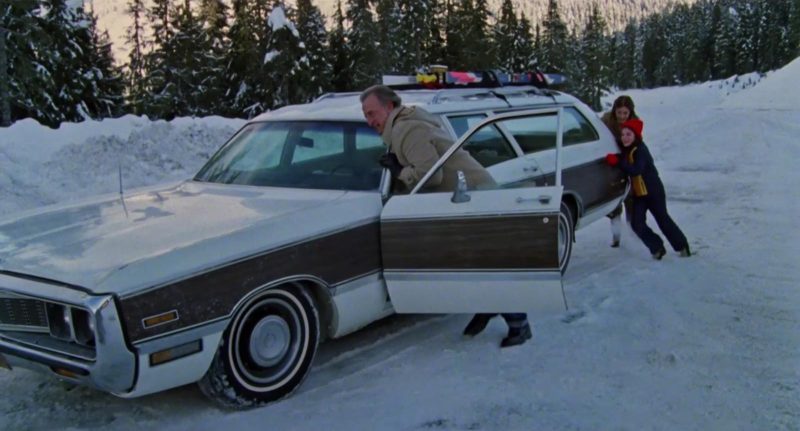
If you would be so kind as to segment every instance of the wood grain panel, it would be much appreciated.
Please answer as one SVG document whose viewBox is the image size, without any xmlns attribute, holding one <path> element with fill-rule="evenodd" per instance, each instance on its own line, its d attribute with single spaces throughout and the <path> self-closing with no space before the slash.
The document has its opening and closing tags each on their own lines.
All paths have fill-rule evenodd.
<svg viewBox="0 0 800 431">
<path fill-rule="evenodd" d="M 385 270 L 494 270 L 547 269 L 558 267 L 557 244 L 557 216 L 532 216 L 501 216 L 452 220 L 418 220 L 385 222 L 382 226 L 383 261 Z"/>
<path fill-rule="evenodd" d="M 626 177 L 620 169 L 607 165 L 604 159 L 594 161 L 564 170 L 562 176 L 565 190 L 574 190 L 582 199 L 586 211 L 590 211 L 596 206 L 604 204 L 624 194 L 626 183 Z"/>
<path fill-rule="evenodd" d="M 231 313 L 234 306 L 241 298 L 256 288 L 271 281 L 300 274 L 311 275 L 321 279 L 332 285 L 380 269 L 379 223 L 370 224 L 276 250 L 180 281 L 122 301 L 121 308 L 129 340 L 133 341 L 225 316 Z M 141 319 L 176 308 L 181 316 L 178 321 L 147 329 L 142 328 Z"/>
</svg>

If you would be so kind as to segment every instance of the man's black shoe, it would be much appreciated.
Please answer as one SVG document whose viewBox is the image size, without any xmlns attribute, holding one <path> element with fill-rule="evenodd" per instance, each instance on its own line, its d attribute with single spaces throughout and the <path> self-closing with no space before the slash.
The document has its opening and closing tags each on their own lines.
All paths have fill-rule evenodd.
<svg viewBox="0 0 800 431">
<path fill-rule="evenodd" d="M 514 346 L 522 344 L 528 339 L 532 338 L 532 334 L 531 330 L 530 325 L 527 324 L 521 328 L 517 330 L 509 330 L 508 336 L 503 339 L 500 346 L 502 348 Z"/>
<path fill-rule="evenodd" d="M 488 324 L 489 320 L 494 316 L 490 314 L 475 314 L 474 316 L 463 330 L 463 335 L 469 336 L 471 337 L 475 336 L 484 330 Z"/>
<path fill-rule="evenodd" d="M 666 254 L 666 249 L 662 247 L 661 249 L 656 252 L 652 254 L 653 259 L 657 260 L 661 260 Z"/>
</svg>

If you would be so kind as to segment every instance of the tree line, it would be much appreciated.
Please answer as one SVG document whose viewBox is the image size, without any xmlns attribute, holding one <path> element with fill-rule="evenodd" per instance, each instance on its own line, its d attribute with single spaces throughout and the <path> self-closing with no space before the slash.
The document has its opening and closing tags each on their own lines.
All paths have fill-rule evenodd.
<svg viewBox="0 0 800 431">
<path fill-rule="evenodd" d="M 591 12 L 583 28 L 568 28 L 559 12 L 557 0 L 549 0 L 547 13 L 540 23 L 532 23 L 508 0 L 503 0 L 498 11 L 490 10 L 486 0 L 343 0 L 338 0 L 329 28 L 313 0 L 298 0 L 293 8 L 278 0 L 154 0 L 148 8 L 143 0 L 128 0 L 127 9 L 131 24 L 126 34 L 130 52 L 124 66 L 115 65 L 108 35 L 98 30 L 96 15 L 71 0 L 0 0 L 0 122 L 3 126 L 27 117 L 54 127 L 65 121 L 112 117 L 128 113 L 162 119 L 184 116 L 217 115 L 246 118 L 289 104 L 307 102 L 329 91 L 358 91 L 379 81 L 384 73 L 411 74 L 428 64 L 446 64 L 453 70 L 539 70 L 567 75 L 567 89 L 599 111 L 601 95 L 611 88 L 642 88 L 689 83 L 778 68 L 800 55 L 800 0 L 700 0 L 691 5 L 678 4 L 640 20 L 630 20 L 623 30 L 611 32 L 597 3 L 591 4 Z"/>
</svg>

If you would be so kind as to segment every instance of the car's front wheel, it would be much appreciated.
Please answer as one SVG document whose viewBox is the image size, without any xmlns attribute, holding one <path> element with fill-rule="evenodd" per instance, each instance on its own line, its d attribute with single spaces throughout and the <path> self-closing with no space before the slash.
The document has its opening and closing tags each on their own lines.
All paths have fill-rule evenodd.
<svg viewBox="0 0 800 431">
<path fill-rule="evenodd" d="M 558 245 L 559 269 L 563 275 L 566 271 L 570 261 L 574 235 L 574 226 L 572 210 L 568 204 L 564 202 L 561 202 L 558 226 Z"/>
<path fill-rule="evenodd" d="M 235 314 L 221 341 L 211 366 L 204 377 L 198 384 L 205 395 L 227 407 L 246 408 L 271 402 L 286 396 L 299 386 L 309 371 L 317 348 L 319 337 L 319 319 L 314 303 L 304 289 L 293 285 L 265 290 L 246 301 Z"/>
</svg>

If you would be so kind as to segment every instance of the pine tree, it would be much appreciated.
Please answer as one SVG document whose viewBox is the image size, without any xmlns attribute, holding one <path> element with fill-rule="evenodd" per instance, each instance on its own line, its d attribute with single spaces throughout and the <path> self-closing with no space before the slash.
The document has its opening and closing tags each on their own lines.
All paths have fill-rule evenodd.
<svg viewBox="0 0 800 431">
<path fill-rule="evenodd" d="M 55 127 L 63 121 L 76 121 L 80 119 L 77 108 L 78 102 L 74 91 L 80 91 L 79 83 L 75 81 L 76 77 L 72 75 L 75 60 L 79 55 L 71 39 L 76 35 L 72 25 L 74 16 L 64 0 L 45 0 L 42 4 L 46 12 L 40 18 L 40 25 L 44 33 L 48 35 L 48 40 L 39 47 L 37 61 L 42 72 L 42 84 L 46 99 L 46 103 L 36 103 L 39 111 L 39 120 L 45 124 Z"/>
<path fill-rule="evenodd" d="M 468 61 L 465 47 L 467 43 L 466 33 L 467 29 L 466 20 L 466 15 L 462 4 L 462 0 L 447 0 L 446 9 L 445 27 L 444 31 L 445 35 L 445 63 L 452 69 L 464 69 L 468 67 Z"/>
<path fill-rule="evenodd" d="M 300 90 L 308 79 L 309 64 L 300 35 L 294 24 L 287 17 L 285 5 L 279 3 L 274 6 L 267 19 L 268 35 L 263 66 L 265 70 L 266 81 L 270 84 L 267 88 L 272 103 L 266 107 L 271 109 L 307 100 L 309 97 Z"/>
<path fill-rule="evenodd" d="M 91 38 L 90 48 L 87 53 L 87 62 L 84 66 L 84 76 L 89 79 L 89 84 L 84 88 L 85 92 L 82 99 L 87 108 L 88 113 L 94 118 L 100 118 L 117 117 L 124 113 L 125 107 L 124 94 L 125 90 L 124 75 L 123 70 L 115 65 L 111 44 L 108 32 L 99 32 L 97 26 L 97 16 L 93 13 L 89 16 L 90 20 L 89 30 Z"/>
<path fill-rule="evenodd" d="M 715 5 L 715 13 L 720 13 L 720 23 L 714 39 L 715 63 L 716 78 L 725 78 L 737 73 L 737 69 L 739 52 L 737 48 L 736 37 L 738 25 L 737 15 L 731 14 L 729 8 L 723 8 L 718 1 Z"/>
<path fill-rule="evenodd" d="M 533 44 L 533 63 L 538 70 L 542 70 L 545 63 L 544 56 L 544 52 L 541 34 L 541 28 L 539 24 L 536 24 L 534 29 Z"/>
<path fill-rule="evenodd" d="M 735 9 L 740 18 L 740 26 L 738 34 L 738 47 L 742 54 L 739 56 L 738 73 L 745 73 L 755 70 L 762 71 L 763 35 L 764 15 L 759 1 L 754 0 L 746 2 Z"/>
<path fill-rule="evenodd" d="M 350 67 L 351 63 L 344 24 L 344 16 L 342 12 L 341 0 L 337 0 L 337 6 L 333 17 L 334 27 L 329 36 L 329 45 L 331 50 L 332 66 L 332 86 L 335 91 L 348 91 L 354 89 Z"/>
<path fill-rule="evenodd" d="M 641 78 L 642 86 L 649 88 L 661 85 L 666 85 L 663 75 L 664 68 L 662 64 L 666 53 L 668 53 L 667 46 L 664 35 L 662 20 L 659 14 L 654 14 L 646 19 L 640 27 L 639 32 L 642 36 L 642 52 L 641 65 L 642 69 Z"/>
<path fill-rule="evenodd" d="M 10 12 L 11 8 L 4 8 L 0 10 L 3 15 L 0 21 L 0 127 L 8 127 L 11 123 L 10 93 L 9 84 L 10 78 L 9 73 L 7 48 L 8 42 L 8 33 L 6 20 L 10 17 Z"/>
<path fill-rule="evenodd" d="M 423 42 L 423 54 L 422 63 L 426 65 L 436 64 L 440 64 L 444 62 L 446 57 L 446 43 L 445 39 L 446 13 L 445 5 L 443 0 L 427 0 L 429 12 L 428 21 L 428 33 Z"/>
<path fill-rule="evenodd" d="M 63 121 L 76 121 L 108 115 L 116 115 L 116 106 L 112 109 L 109 105 L 120 105 L 120 85 L 113 83 L 119 73 L 114 67 L 107 41 L 102 41 L 96 31 L 96 19 L 79 4 L 62 0 L 46 0 L 42 2 L 44 13 L 39 16 L 39 24 L 43 32 L 49 36 L 37 48 L 37 60 L 45 99 L 45 103 L 37 105 L 39 120 L 54 127 Z"/>
<path fill-rule="evenodd" d="M 788 61 L 800 55 L 800 0 L 791 0 L 790 9 L 789 31 L 787 32 L 788 46 Z"/>
<path fill-rule="evenodd" d="M 429 1 L 425 0 L 400 0 L 399 33 L 397 36 L 400 42 L 399 59 L 400 72 L 410 73 L 424 65 L 425 52 L 427 39 L 430 37 L 430 23 L 432 18 Z"/>
<path fill-rule="evenodd" d="M 226 56 L 230 48 L 230 42 L 228 36 L 229 29 L 228 16 L 228 6 L 224 0 L 202 0 L 199 8 L 198 19 L 205 34 L 206 44 L 208 52 L 204 54 L 204 62 L 203 66 L 205 91 L 198 99 L 199 106 L 209 114 L 225 114 L 228 108 L 221 102 L 224 98 L 228 85 L 225 79 L 226 71 Z"/>
<path fill-rule="evenodd" d="M 764 48 L 763 61 L 765 70 L 771 70 L 779 68 L 789 61 L 794 58 L 791 54 L 792 50 L 787 36 L 790 32 L 791 10 L 791 3 L 787 1 L 773 2 L 762 1 L 762 8 L 765 22 L 764 31 Z"/>
<path fill-rule="evenodd" d="M 168 63 L 172 57 L 171 44 L 174 32 L 171 26 L 172 9 L 170 0 L 153 0 L 153 4 L 147 12 L 148 23 L 152 31 L 152 49 L 145 55 L 145 84 L 144 113 L 155 118 L 169 118 L 170 113 L 174 114 L 174 107 L 170 105 L 174 100 L 171 96 L 170 86 L 174 81 L 172 76 L 173 72 Z"/>
<path fill-rule="evenodd" d="M 514 58 L 511 64 L 512 70 L 521 71 L 526 71 L 531 69 L 531 62 L 535 63 L 534 58 L 534 43 L 532 39 L 530 22 L 523 13 L 518 22 L 516 30 L 514 33 Z"/>
<path fill-rule="evenodd" d="M 379 82 L 380 74 L 380 62 L 378 57 L 377 42 L 375 36 L 378 31 L 370 9 L 368 0 L 347 0 L 347 6 L 346 17 L 350 24 L 346 32 L 347 44 L 350 62 L 350 70 L 352 74 L 352 83 L 355 89 L 363 89 Z"/>
<path fill-rule="evenodd" d="M 632 19 L 626 26 L 623 35 L 622 39 L 618 47 L 617 54 L 614 58 L 614 63 L 617 67 L 617 72 L 615 75 L 617 87 L 625 88 L 631 88 L 637 85 L 635 76 L 636 72 L 638 46 L 637 41 L 639 40 L 637 32 L 638 27 Z"/>
<path fill-rule="evenodd" d="M 298 96 L 300 101 L 307 102 L 323 93 L 331 89 L 331 81 L 332 69 L 327 40 L 328 35 L 324 25 L 324 18 L 317 7 L 312 4 L 311 0 L 297 0 L 297 25 L 301 40 L 305 47 L 308 64 L 307 82 L 303 86 L 302 92 Z"/>
<path fill-rule="evenodd" d="M 263 57 L 259 50 L 257 35 L 260 21 L 249 0 L 234 0 L 232 4 L 233 16 L 233 22 L 229 30 L 230 46 L 224 57 L 225 70 L 224 78 L 226 114 L 238 117 L 245 115 L 247 108 L 257 103 L 256 96 L 254 90 Z"/>
<path fill-rule="evenodd" d="M 494 51 L 496 55 L 496 64 L 502 69 L 509 71 L 518 71 L 516 53 L 519 47 L 515 44 L 518 34 L 518 23 L 512 0 L 503 0 L 500 9 L 499 17 L 493 28 L 493 39 L 495 46 Z"/>
<path fill-rule="evenodd" d="M 608 77 L 609 61 L 605 39 L 606 24 L 598 6 L 595 2 L 592 7 L 591 14 L 584 30 L 581 46 L 582 79 L 578 86 L 579 90 L 578 97 L 582 99 L 596 111 L 602 111 L 601 97 L 608 89 Z"/>
<path fill-rule="evenodd" d="M 126 82 L 128 90 L 128 102 L 132 113 L 136 115 L 142 115 L 144 109 L 143 105 L 145 96 L 145 51 L 146 43 L 144 26 L 145 12 L 144 0 L 129 0 L 127 5 L 126 12 L 131 18 L 131 24 L 127 31 L 126 41 L 131 48 L 126 74 Z"/>
<path fill-rule="evenodd" d="M 465 15 L 466 33 L 465 47 L 466 61 L 469 69 L 482 70 L 487 70 L 496 67 L 492 41 L 490 36 L 488 20 L 493 17 L 488 8 L 486 0 L 463 0 L 465 7 L 464 11 Z"/>
<path fill-rule="evenodd" d="M 571 48 L 566 25 L 559 14 L 557 0 L 549 0 L 547 15 L 542 24 L 543 29 L 541 39 L 541 68 L 548 72 L 557 73 L 564 73 L 567 68 L 567 55 Z"/>
<path fill-rule="evenodd" d="M 38 46 L 48 39 L 47 35 L 40 30 L 38 19 L 40 14 L 38 2 L 34 0 L 17 0 L 4 4 L 0 11 L 0 127 L 8 126 L 18 119 L 30 117 L 40 119 L 38 104 L 44 102 L 48 97 L 42 84 L 47 77 L 38 63 Z"/>
<path fill-rule="evenodd" d="M 173 35 L 166 44 L 166 51 L 171 54 L 167 59 L 166 65 L 172 72 L 165 95 L 172 99 L 165 105 L 171 108 L 162 114 L 167 118 L 174 116 L 202 116 L 214 113 L 211 104 L 218 101 L 211 99 L 205 99 L 217 74 L 215 69 L 216 59 L 212 57 L 211 41 L 208 34 L 203 28 L 203 24 L 194 14 L 189 0 L 184 0 L 183 4 L 178 6 L 171 21 L 171 26 L 174 30 Z"/>
<path fill-rule="evenodd" d="M 401 23 L 401 5 L 404 0 L 399 1 L 395 0 L 377 0 L 376 10 L 377 16 L 377 21 L 376 23 L 379 57 L 381 61 L 380 69 L 384 72 L 408 72 L 406 68 L 408 52 L 404 51 L 407 45 L 403 43 L 408 34 L 402 26 L 405 23 Z"/>
<path fill-rule="evenodd" d="M 719 5 L 719 1 L 715 1 L 711 7 L 711 18 L 708 38 L 704 49 L 708 58 L 709 67 L 709 71 L 711 79 L 718 79 L 721 77 L 718 65 L 717 36 L 722 32 L 722 13 Z"/>
</svg>

